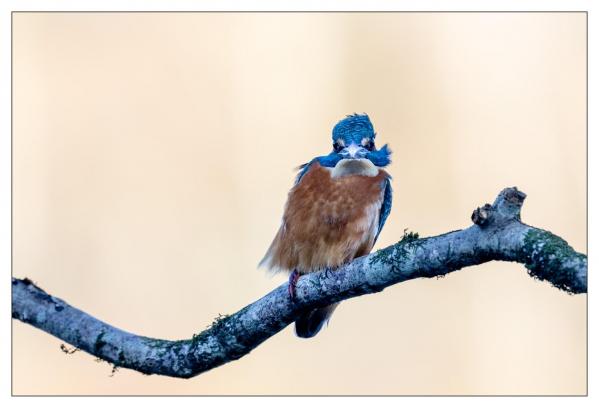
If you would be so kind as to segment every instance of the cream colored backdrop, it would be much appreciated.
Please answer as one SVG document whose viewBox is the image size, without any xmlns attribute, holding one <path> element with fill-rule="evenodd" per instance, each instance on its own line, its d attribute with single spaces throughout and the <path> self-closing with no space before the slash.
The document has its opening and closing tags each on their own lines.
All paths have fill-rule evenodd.
<svg viewBox="0 0 599 408">
<path fill-rule="evenodd" d="M 14 232 L 14 276 L 31 278 L 47 291 L 118 327 L 143 335 L 173 339 L 186 338 L 208 326 L 217 314 L 231 314 L 283 282 L 285 277 L 270 278 L 256 266 L 278 228 L 286 195 L 294 180 L 294 167 L 330 150 L 331 127 L 347 113 L 368 112 L 377 131 L 379 144 L 389 143 L 393 150 L 394 206 L 376 248 L 397 242 L 406 227 L 426 237 L 469 226 L 472 209 L 493 199 L 503 187 L 516 185 L 528 194 L 522 220 L 558 233 L 578 250 L 586 253 L 585 14 L 426 14 L 422 13 L 268 14 L 171 13 L 167 14 L 15 14 L 14 18 Z M 21 322 L 13 322 L 13 393 L 20 394 L 579 394 L 586 393 L 586 295 L 571 296 L 530 278 L 521 264 L 491 263 L 450 274 L 443 279 L 419 280 L 396 285 L 380 294 L 344 301 L 328 328 L 311 341 L 297 339 L 290 326 L 244 358 L 189 380 L 142 375 L 122 368 L 111 378 L 109 366 L 82 352 L 67 356 L 59 350 L 60 341 Z"/>
</svg>

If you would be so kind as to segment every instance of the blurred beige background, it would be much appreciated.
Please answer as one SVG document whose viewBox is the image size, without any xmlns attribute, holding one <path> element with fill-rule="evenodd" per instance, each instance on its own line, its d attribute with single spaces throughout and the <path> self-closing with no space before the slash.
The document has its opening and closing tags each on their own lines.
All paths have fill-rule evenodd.
<svg viewBox="0 0 599 408">
<path fill-rule="evenodd" d="M 270 277 L 256 267 L 278 228 L 286 195 L 294 180 L 294 167 L 330 150 L 331 127 L 347 113 L 368 112 L 377 131 L 379 144 L 389 143 L 393 150 L 394 207 L 376 248 L 397 242 L 406 227 L 426 237 L 469 226 L 472 209 L 493 199 L 502 188 L 515 185 L 528 194 L 522 220 L 558 233 L 576 249 L 586 253 L 585 14 L 446 14 L 440 13 L 252 14 L 189 13 L 185 14 L 18 14 L 14 14 L 14 242 L 14 276 L 31 278 L 49 292 L 118 327 L 143 335 L 173 339 L 187 338 L 209 324 L 220 313 L 231 314 L 286 280 L 284 276 Z M 123 368 L 110 378 L 110 367 L 81 352 L 68 356 L 59 351 L 60 340 L 19 322 L 13 322 L 13 393 L 18 394 L 584 394 L 586 390 L 586 295 L 571 296 L 530 278 L 520 264 L 492 263 L 455 272 L 442 279 L 410 281 L 376 294 L 343 302 L 328 328 L 311 341 L 299 340 L 289 327 L 240 360 L 189 380 L 142 375 Z"/>
</svg>

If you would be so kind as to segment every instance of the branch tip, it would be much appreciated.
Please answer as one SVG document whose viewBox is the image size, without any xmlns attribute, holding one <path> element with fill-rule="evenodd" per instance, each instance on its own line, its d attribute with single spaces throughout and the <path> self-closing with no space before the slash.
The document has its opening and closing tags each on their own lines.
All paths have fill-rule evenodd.
<svg viewBox="0 0 599 408">
<path fill-rule="evenodd" d="M 472 214 L 471 218 L 474 224 L 484 227 L 491 224 L 505 225 L 507 223 L 514 221 L 520 221 L 520 211 L 527 194 L 514 187 L 506 188 L 499 193 L 493 205 L 486 204 L 482 207 L 478 207 Z"/>
<path fill-rule="evenodd" d="M 521 206 L 522 205 L 525 198 L 526 198 L 526 194 L 518 189 L 518 188 L 514 186 L 514 187 L 504 189 L 499 195 L 503 195 L 504 199 L 513 204 Z"/>
</svg>

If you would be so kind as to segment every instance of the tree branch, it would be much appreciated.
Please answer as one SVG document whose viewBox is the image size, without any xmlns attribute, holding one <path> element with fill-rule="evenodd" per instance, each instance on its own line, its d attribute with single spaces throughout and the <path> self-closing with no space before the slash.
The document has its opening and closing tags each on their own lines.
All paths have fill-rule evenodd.
<svg viewBox="0 0 599 408">
<path fill-rule="evenodd" d="M 468 228 L 433 237 L 419 239 L 418 234 L 406 233 L 398 243 L 358 259 L 332 272 L 316 272 L 304 276 L 298 281 L 295 301 L 290 301 L 286 283 L 231 316 L 219 317 L 209 328 L 187 340 L 172 341 L 149 338 L 126 332 L 105 323 L 47 293 L 27 279 L 12 279 L 12 317 L 52 334 L 76 347 L 111 363 L 116 367 L 126 367 L 143 373 L 188 378 L 242 357 L 295 320 L 302 310 L 323 306 L 357 296 L 378 292 L 391 285 L 416 278 L 441 276 L 464 267 L 481 264 L 493 260 L 523 263 L 532 277 L 550 282 L 553 286 L 573 294 L 587 293 L 587 257 L 574 251 L 565 241 L 549 232 L 523 224 L 520 220 L 520 210 L 526 195 L 515 188 L 503 189 L 492 206 L 488 204 L 476 209 L 472 215 L 473 225 Z"/>
</svg>

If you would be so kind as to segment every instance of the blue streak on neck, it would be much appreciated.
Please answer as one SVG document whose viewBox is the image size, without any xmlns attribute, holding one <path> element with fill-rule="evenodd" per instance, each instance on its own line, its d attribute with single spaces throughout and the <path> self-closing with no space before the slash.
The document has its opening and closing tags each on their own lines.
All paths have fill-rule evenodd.
<svg viewBox="0 0 599 408">
<path fill-rule="evenodd" d="M 342 157 L 334 151 L 325 156 L 320 156 L 313 159 L 309 162 L 301 166 L 300 167 L 300 171 L 297 176 L 296 181 L 296 185 L 300 180 L 306 174 L 310 167 L 314 162 L 318 162 L 322 166 L 331 168 L 335 167 Z M 377 167 L 384 167 L 391 163 L 390 156 L 392 152 L 388 149 L 388 145 L 384 145 L 380 150 L 375 150 L 368 153 L 366 157 L 369 160 Z"/>
<path fill-rule="evenodd" d="M 372 151 L 367 154 L 366 158 L 370 160 L 375 166 L 380 167 L 385 167 L 391 163 L 390 156 L 392 152 L 386 143 L 381 149 Z"/>
</svg>

